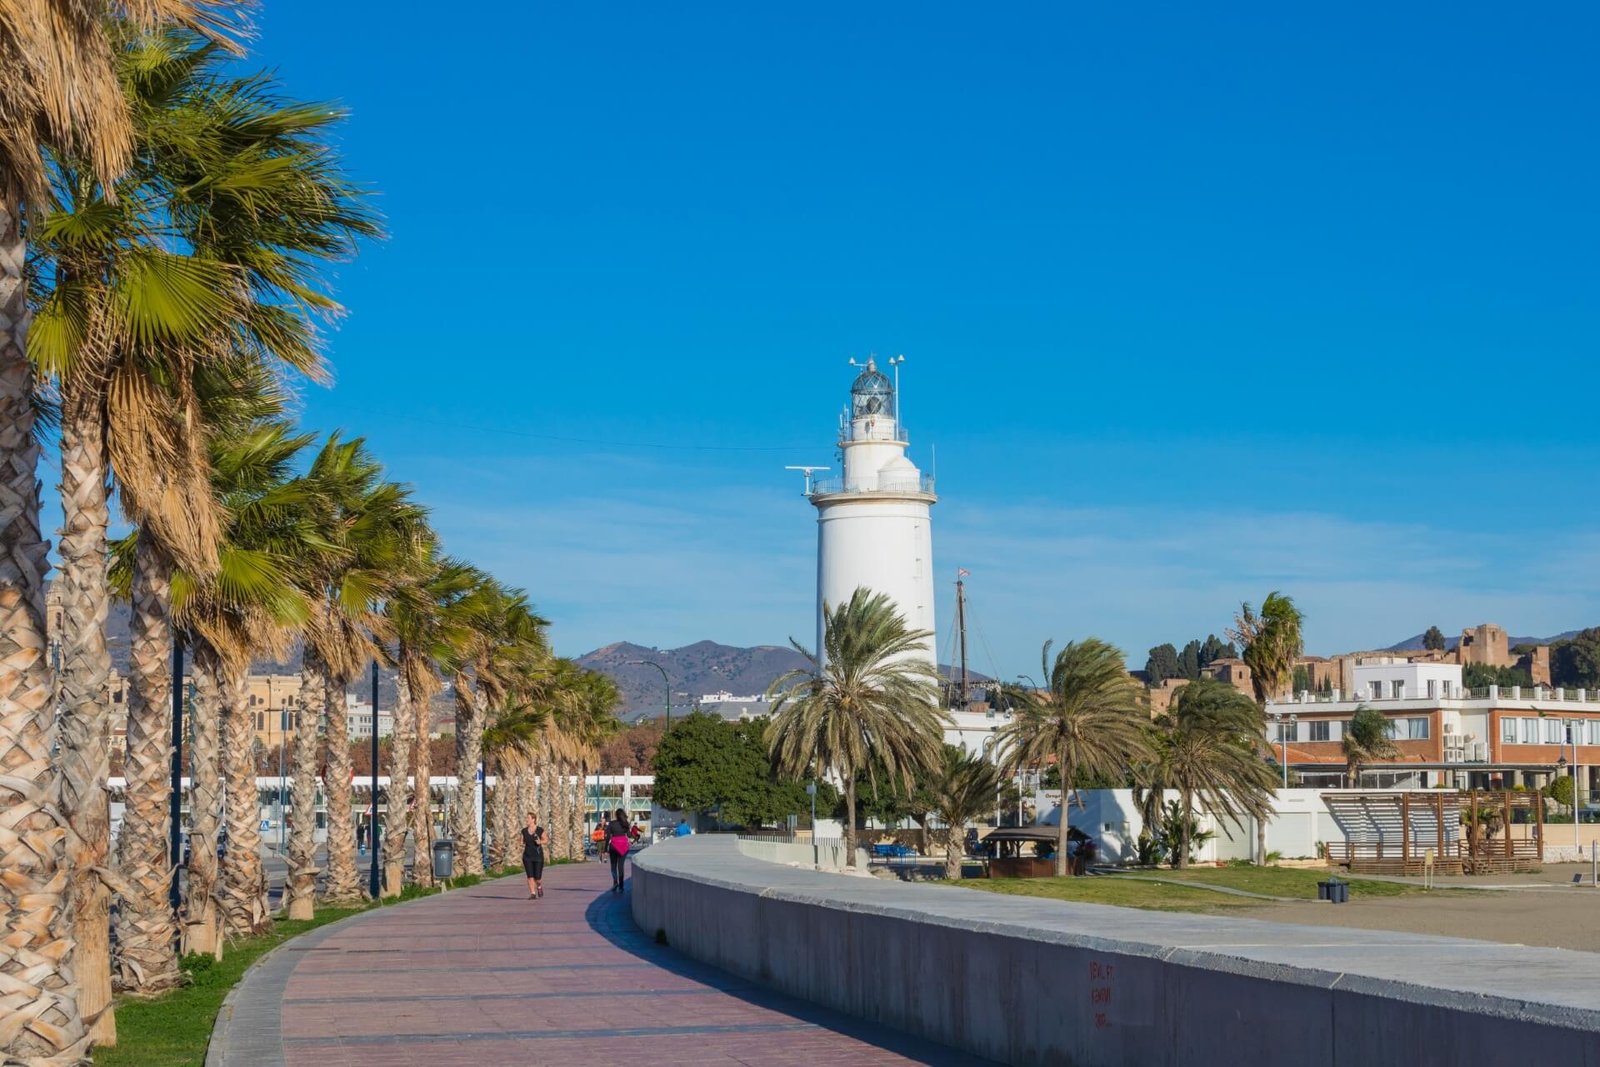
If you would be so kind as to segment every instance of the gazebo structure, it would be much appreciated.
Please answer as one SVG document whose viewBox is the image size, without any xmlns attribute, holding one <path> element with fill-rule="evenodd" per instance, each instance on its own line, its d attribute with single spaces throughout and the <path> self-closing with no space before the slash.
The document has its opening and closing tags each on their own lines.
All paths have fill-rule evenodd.
<svg viewBox="0 0 1600 1067">
<path fill-rule="evenodd" d="M 1346 865 L 1351 873 L 1423 875 L 1429 866 L 1438 874 L 1504 873 L 1539 869 L 1543 858 L 1543 797 L 1536 792 L 1474 790 L 1467 792 L 1433 790 L 1325 793 L 1322 797 L 1344 838 L 1324 843 L 1328 860 Z"/>
</svg>

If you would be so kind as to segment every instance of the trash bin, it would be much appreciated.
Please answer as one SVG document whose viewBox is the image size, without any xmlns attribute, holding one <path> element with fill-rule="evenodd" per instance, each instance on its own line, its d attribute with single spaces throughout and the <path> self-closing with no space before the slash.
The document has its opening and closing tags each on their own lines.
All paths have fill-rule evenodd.
<svg viewBox="0 0 1600 1067">
<path fill-rule="evenodd" d="M 1318 899 L 1321 901 L 1329 901 L 1331 898 L 1330 890 L 1332 883 L 1326 880 L 1317 882 Z"/>
<path fill-rule="evenodd" d="M 448 879 L 453 877 L 454 853 L 454 842 L 450 839 L 441 839 L 434 842 L 432 849 L 432 862 L 433 874 L 436 879 Z"/>
<path fill-rule="evenodd" d="M 1335 904 L 1340 904 L 1348 902 L 1349 896 L 1349 883 L 1342 881 L 1333 880 L 1328 883 L 1329 901 Z"/>
</svg>

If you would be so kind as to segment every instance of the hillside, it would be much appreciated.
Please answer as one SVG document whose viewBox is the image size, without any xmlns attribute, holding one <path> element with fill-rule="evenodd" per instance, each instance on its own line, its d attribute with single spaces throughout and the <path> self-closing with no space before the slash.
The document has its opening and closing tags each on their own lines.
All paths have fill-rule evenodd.
<svg viewBox="0 0 1600 1067">
<path fill-rule="evenodd" d="M 805 666 L 806 660 L 792 649 L 782 646 L 762 645 L 746 648 L 722 645 L 708 640 L 673 649 L 658 649 L 625 642 L 608 645 L 578 657 L 578 664 L 613 678 L 624 696 L 623 716 L 636 712 L 661 711 L 666 695 L 661 673 L 651 666 L 639 665 L 638 661 L 659 663 L 668 673 L 674 706 L 692 705 L 701 695 L 725 690 L 741 697 L 762 693 L 773 681 L 787 671 Z"/>
</svg>

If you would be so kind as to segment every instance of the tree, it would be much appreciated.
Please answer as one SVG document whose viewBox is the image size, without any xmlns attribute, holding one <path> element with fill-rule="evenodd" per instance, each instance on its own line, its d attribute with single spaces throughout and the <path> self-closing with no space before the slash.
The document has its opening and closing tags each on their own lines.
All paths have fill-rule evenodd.
<svg viewBox="0 0 1600 1067">
<path fill-rule="evenodd" d="M 1199 664 L 1202 668 L 1219 659 L 1237 658 L 1237 651 L 1231 643 L 1223 643 L 1213 634 L 1209 634 L 1201 646 L 1199 657 Z"/>
<path fill-rule="evenodd" d="M 1362 704 L 1356 708 L 1351 720 L 1346 724 L 1341 746 L 1347 761 L 1346 777 L 1350 785 L 1359 786 L 1361 767 L 1366 763 L 1394 759 L 1400 755 L 1400 751 L 1389 737 L 1389 719 L 1378 709 Z"/>
<path fill-rule="evenodd" d="M 1049 641 L 1042 648 L 1042 668 L 1048 686 L 1031 700 L 1019 706 L 1013 718 L 999 732 L 1004 773 L 1010 776 L 1025 768 L 1041 768 L 1052 760 L 1062 770 L 1063 786 L 1056 856 L 1058 877 L 1066 875 L 1071 784 L 1079 773 L 1117 777 L 1149 754 L 1144 731 L 1148 720 L 1138 689 L 1124 670 L 1122 651 L 1096 637 L 1066 645 L 1051 663 Z"/>
<path fill-rule="evenodd" d="M 999 782 L 999 770 L 988 760 L 947 744 L 944 748 L 940 768 L 929 777 L 921 791 L 925 796 L 925 808 L 944 824 L 945 878 L 959 881 L 965 847 L 966 825 L 983 812 L 992 810 Z"/>
<path fill-rule="evenodd" d="M 598 758 L 598 766 L 603 772 L 619 774 L 626 768 L 637 774 L 653 774 L 655 753 L 666 733 L 663 720 L 656 719 L 639 722 L 619 732 L 601 747 Z"/>
<path fill-rule="evenodd" d="M 1158 685 L 1165 679 L 1185 677 L 1176 649 L 1170 642 L 1150 648 L 1145 670 L 1150 686 Z"/>
<path fill-rule="evenodd" d="M 1552 684 L 1564 688 L 1581 688 L 1592 690 L 1600 687 L 1600 627 L 1586 628 L 1567 640 L 1556 643 L 1550 650 Z"/>
<path fill-rule="evenodd" d="M 1311 681 L 1311 672 L 1305 665 L 1297 665 L 1293 668 L 1292 675 L 1291 692 L 1296 694 L 1310 691 L 1313 687 Z"/>
<path fill-rule="evenodd" d="M 1527 671 L 1519 668 L 1504 666 L 1499 667 L 1476 663 L 1470 663 L 1463 668 L 1463 686 L 1468 689 L 1481 689 L 1496 685 L 1504 690 L 1516 687 L 1529 688 L 1532 683 Z"/>
<path fill-rule="evenodd" d="M 1442 651 L 1446 649 L 1446 641 L 1445 636 L 1438 626 L 1432 624 L 1423 635 L 1422 643 L 1425 650 Z"/>
<path fill-rule="evenodd" d="M 777 776 L 771 763 L 765 738 L 769 722 L 766 718 L 731 723 L 711 714 L 697 711 L 676 721 L 656 749 L 656 780 L 652 797 L 661 806 L 675 810 L 713 814 L 724 824 L 750 826 L 770 824 L 810 808 L 803 781 Z M 834 802 L 831 788 L 825 793 L 819 790 L 818 807 L 830 811 Z"/>
<path fill-rule="evenodd" d="M 1180 791 L 1179 846 L 1172 851 L 1174 866 L 1187 866 L 1191 847 L 1189 837 L 1197 798 L 1212 814 L 1226 818 L 1242 829 L 1242 817 L 1265 818 L 1271 811 L 1270 798 L 1276 785 L 1276 777 L 1259 755 L 1260 717 L 1254 702 L 1227 683 L 1202 678 L 1179 691 L 1170 714 L 1158 723 L 1154 744 L 1159 785 Z"/>
<path fill-rule="evenodd" d="M 1199 640 L 1191 640 L 1184 647 L 1178 657 L 1180 672 L 1179 676 L 1192 681 L 1200 677 L 1200 663 L 1199 659 L 1201 646 Z"/>
<path fill-rule="evenodd" d="M 846 798 L 845 846 L 848 866 L 855 866 L 856 777 L 872 757 L 880 761 L 888 775 L 911 792 L 915 773 L 938 762 L 947 717 L 938 709 L 938 674 L 922 656 L 931 631 L 912 630 L 887 596 L 861 587 L 842 605 L 824 607 L 823 647 L 815 654 L 791 639 L 791 645 L 809 661 L 809 667 L 784 674 L 767 690 L 775 711 L 765 737 L 778 772 L 796 780 L 821 772 L 843 778 Z"/>
<path fill-rule="evenodd" d="M 1242 658 L 1251 673 L 1251 681 L 1258 708 L 1264 722 L 1267 702 L 1284 695 L 1292 680 L 1292 669 L 1296 658 L 1303 654 L 1303 616 L 1290 597 L 1274 591 L 1264 599 L 1260 614 L 1256 615 L 1248 603 L 1242 604 L 1233 629 L 1228 632 L 1230 638 L 1239 644 Z M 1257 861 L 1265 862 L 1265 822 L 1257 822 Z"/>
</svg>

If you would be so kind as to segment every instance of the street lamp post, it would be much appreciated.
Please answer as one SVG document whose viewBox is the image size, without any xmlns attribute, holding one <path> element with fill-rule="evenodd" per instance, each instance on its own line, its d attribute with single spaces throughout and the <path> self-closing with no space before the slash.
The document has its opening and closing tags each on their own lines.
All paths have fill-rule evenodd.
<svg viewBox="0 0 1600 1067">
<path fill-rule="evenodd" d="M 171 694 L 172 710 L 172 743 L 170 809 L 170 856 L 172 871 L 169 899 L 175 913 L 181 910 L 180 875 L 183 863 L 181 816 L 182 806 L 182 770 L 184 739 L 184 694 L 183 689 L 184 647 L 181 635 L 175 633 L 173 637 Z"/>
<path fill-rule="evenodd" d="M 664 668 L 659 664 L 652 661 L 629 661 L 629 665 L 643 665 L 650 666 L 658 670 L 662 675 L 664 687 L 664 708 L 666 716 L 666 727 L 670 729 L 671 717 L 671 697 L 670 680 Z"/>
<path fill-rule="evenodd" d="M 817 787 L 815 781 L 807 782 L 806 791 L 810 799 L 811 817 L 810 829 L 813 842 L 814 867 L 820 867 L 820 856 L 816 825 L 816 797 Z"/>
<path fill-rule="evenodd" d="M 1283 727 L 1287 725 L 1290 731 L 1294 730 L 1297 722 L 1297 714 L 1291 713 L 1286 716 L 1281 712 L 1275 712 L 1272 716 L 1274 722 L 1278 728 L 1280 742 L 1282 750 L 1282 758 L 1281 762 L 1283 789 L 1288 790 L 1288 758 L 1287 754 L 1288 734 Z"/>
<path fill-rule="evenodd" d="M 380 839 L 378 833 L 378 787 L 379 741 L 378 737 L 379 673 L 378 661 L 374 659 L 371 666 L 372 730 L 370 751 L 372 760 L 371 779 L 371 811 L 369 831 L 371 842 L 371 860 L 369 876 L 369 894 L 372 900 L 380 899 Z"/>
</svg>

